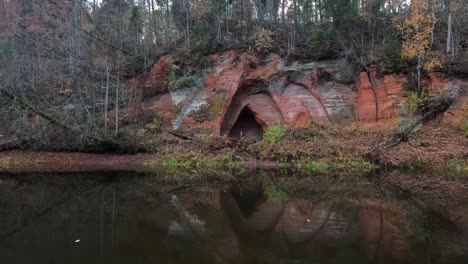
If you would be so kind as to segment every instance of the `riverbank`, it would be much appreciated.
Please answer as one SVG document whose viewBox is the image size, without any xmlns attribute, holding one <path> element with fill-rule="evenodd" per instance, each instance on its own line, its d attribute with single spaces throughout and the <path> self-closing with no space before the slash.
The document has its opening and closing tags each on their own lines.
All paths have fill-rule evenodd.
<svg viewBox="0 0 468 264">
<path fill-rule="evenodd" d="M 190 169 L 188 164 L 171 164 L 171 157 L 162 157 L 152 154 L 136 154 L 132 155 L 110 154 L 72 153 L 62 152 L 39 152 L 17 151 L 9 151 L 7 152 L 0 152 L 0 173 L 56 173 L 79 172 L 139 172 L 148 173 L 152 172 L 177 170 Z M 279 167 L 273 162 L 254 160 L 244 160 L 240 163 L 235 165 L 249 170 L 258 169 L 276 169 Z M 221 161 L 218 166 L 229 166 Z M 217 157 L 211 156 L 215 159 Z"/>
<path fill-rule="evenodd" d="M 219 174 L 232 175 L 247 170 L 260 169 L 275 170 L 286 169 L 305 174 L 322 173 L 345 175 L 365 175 L 378 168 L 416 172 L 420 171 L 437 173 L 464 180 L 468 178 L 468 140 L 461 129 L 432 120 L 417 132 L 398 144 L 380 149 L 377 158 L 370 159 L 368 151 L 391 135 L 395 129 L 387 127 L 377 127 L 365 128 L 354 126 L 342 126 L 314 123 L 305 128 L 281 131 L 279 135 L 273 135 L 274 140 L 264 140 L 260 142 L 252 142 L 247 139 L 233 140 L 228 138 L 212 137 L 205 138 L 188 137 L 184 139 L 170 134 L 159 134 L 146 146 L 157 150 L 152 152 L 133 154 L 58 152 L 40 152 L 14 151 L 0 152 L 0 172 L 9 173 L 48 172 L 128 171 L 143 172 L 183 172 L 189 174 L 215 175 Z"/>
</svg>

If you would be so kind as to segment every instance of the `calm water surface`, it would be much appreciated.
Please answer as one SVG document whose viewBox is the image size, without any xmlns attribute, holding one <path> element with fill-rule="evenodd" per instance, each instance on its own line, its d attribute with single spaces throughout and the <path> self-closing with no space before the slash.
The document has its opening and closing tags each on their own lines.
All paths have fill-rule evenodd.
<svg viewBox="0 0 468 264">
<path fill-rule="evenodd" d="M 287 185 L 275 184 L 263 178 L 253 181 L 224 184 L 175 181 L 168 177 L 159 177 L 135 175 L 35 175 L 0 176 L 0 263 L 231 263 L 468 263 L 468 237 L 467 226 L 450 220 L 432 210 L 417 198 L 397 198 L 382 194 L 371 184 L 361 191 L 370 195 L 357 195 L 360 191 L 349 191 L 336 185 L 312 188 L 311 192 L 288 189 Z M 327 193 L 328 189 L 341 189 L 336 193 Z"/>
</svg>

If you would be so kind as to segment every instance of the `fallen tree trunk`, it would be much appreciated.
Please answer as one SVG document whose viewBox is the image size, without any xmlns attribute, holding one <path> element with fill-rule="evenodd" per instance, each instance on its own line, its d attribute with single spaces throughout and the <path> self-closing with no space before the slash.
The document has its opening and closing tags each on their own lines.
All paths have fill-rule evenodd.
<svg viewBox="0 0 468 264">
<path fill-rule="evenodd" d="M 26 111 L 29 111 L 43 118 L 47 121 L 53 125 L 60 127 L 76 134 L 84 136 L 92 141 L 92 143 L 97 145 L 104 146 L 107 148 L 118 148 L 119 144 L 115 140 L 108 138 L 102 138 L 98 136 L 90 134 L 69 125 L 63 122 L 63 121 L 49 113 L 46 112 L 38 108 L 23 94 L 17 96 L 5 90 L 1 90 L 1 94 L 17 104 L 20 108 Z"/>
<path fill-rule="evenodd" d="M 422 114 L 414 117 L 405 124 L 400 124 L 396 132 L 392 135 L 380 141 L 371 148 L 367 153 L 368 156 L 371 161 L 377 163 L 379 162 L 379 155 L 381 150 L 398 145 L 401 141 L 407 141 L 410 135 L 418 130 L 418 128 L 426 121 L 433 119 L 439 114 L 447 111 L 456 100 L 460 91 L 460 82 L 457 81 L 447 86 L 446 92 L 442 95 L 433 99 L 425 106 L 421 110 Z"/>
</svg>

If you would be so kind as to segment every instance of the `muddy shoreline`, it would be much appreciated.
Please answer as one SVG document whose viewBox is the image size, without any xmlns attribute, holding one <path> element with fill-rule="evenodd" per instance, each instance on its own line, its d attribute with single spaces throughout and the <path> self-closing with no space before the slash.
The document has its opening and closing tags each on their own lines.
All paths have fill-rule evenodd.
<svg viewBox="0 0 468 264">
<path fill-rule="evenodd" d="M 0 152 L 0 173 L 56 173 L 79 172 L 153 172 L 154 170 L 148 164 L 148 162 L 157 161 L 160 156 L 153 154 L 96 154 L 73 152 L 75 153 L 61 152 L 40 152 L 18 151 L 9 151 L 5 152 Z M 249 170 L 259 169 L 266 170 L 273 170 L 279 168 L 279 164 L 274 162 L 249 159 L 242 162 L 244 169 Z"/>
</svg>

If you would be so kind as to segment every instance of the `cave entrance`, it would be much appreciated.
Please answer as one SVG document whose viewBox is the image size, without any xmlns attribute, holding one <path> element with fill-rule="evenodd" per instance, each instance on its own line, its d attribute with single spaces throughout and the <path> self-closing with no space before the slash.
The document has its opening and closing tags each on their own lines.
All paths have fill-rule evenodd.
<svg viewBox="0 0 468 264">
<path fill-rule="evenodd" d="M 229 137 L 236 138 L 240 138 L 241 135 L 253 140 L 257 141 L 261 141 L 263 138 L 263 134 L 264 132 L 261 125 L 257 121 L 255 118 L 255 114 L 247 107 L 244 107 L 240 113 L 236 121 L 229 134 Z"/>
</svg>

